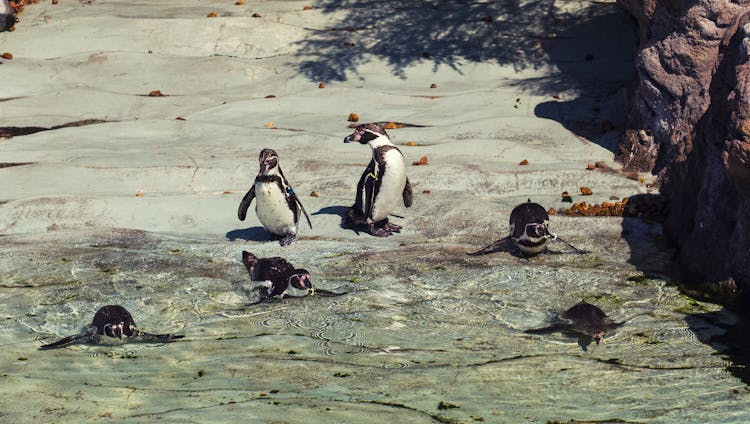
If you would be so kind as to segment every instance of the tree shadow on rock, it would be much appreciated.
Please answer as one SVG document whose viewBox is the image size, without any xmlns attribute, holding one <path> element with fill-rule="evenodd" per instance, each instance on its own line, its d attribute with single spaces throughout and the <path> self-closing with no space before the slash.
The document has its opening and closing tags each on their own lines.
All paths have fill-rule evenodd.
<svg viewBox="0 0 750 424">
<path fill-rule="evenodd" d="M 620 129 L 624 126 L 627 103 L 626 86 L 634 75 L 634 59 L 637 39 L 632 19 L 616 5 L 584 2 L 556 2 L 552 0 L 485 2 L 430 0 L 415 2 L 406 0 L 385 2 L 368 0 L 319 0 L 314 7 L 326 14 L 336 14 L 342 18 L 332 27 L 315 30 L 312 36 L 299 42 L 300 72 L 313 81 L 343 81 L 356 76 L 360 67 L 376 60 L 385 61 L 394 76 L 405 79 L 407 67 L 423 63 L 432 63 L 434 72 L 445 66 L 459 73 L 468 64 L 480 62 L 511 66 L 517 71 L 545 68 L 543 76 L 527 78 L 511 83 L 536 95 L 550 95 L 550 101 L 541 103 L 535 110 L 536 116 L 558 121 L 571 131 L 614 151 Z"/>
<path fill-rule="evenodd" d="M 369 0 L 319 0 L 314 7 L 326 14 L 341 14 L 342 18 L 337 26 L 318 30 L 314 35 L 300 42 L 300 54 L 305 56 L 300 69 L 310 80 L 345 81 L 350 73 L 356 74 L 358 67 L 376 59 L 385 60 L 395 76 L 406 78 L 405 67 L 424 62 L 432 63 L 435 71 L 443 65 L 460 72 L 463 64 L 473 62 L 493 62 L 503 65 L 511 65 L 517 69 L 538 68 L 548 63 L 539 41 L 549 37 L 548 29 L 557 27 L 559 19 L 571 16 L 554 9 L 554 1 L 544 0 L 521 3 L 517 1 L 485 2 L 430 0 L 417 2 L 406 0 L 385 2 Z"/>
</svg>

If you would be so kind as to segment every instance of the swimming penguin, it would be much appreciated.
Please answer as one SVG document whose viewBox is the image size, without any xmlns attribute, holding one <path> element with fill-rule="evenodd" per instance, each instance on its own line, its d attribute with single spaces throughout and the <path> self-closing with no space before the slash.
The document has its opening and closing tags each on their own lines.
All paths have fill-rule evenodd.
<svg viewBox="0 0 750 424">
<path fill-rule="evenodd" d="M 605 313 L 598 307 L 585 301 L 581 301 L 553 319 L 553 323 L 549 326 L 537 329 L 526 330 L 525 333 L 532 334 L 546 334 L 556 332 L 562 332 L 578 337 L 578 343 L 585 352 L 592 340 L 599 344 L 603 339 L 609 328 L 616 328 L 624 323 L 615 323 L 607 317 Z"/>
<path fill-rule="evenodd" d="M 135 340 L 149 342 L 167 342 L 178 339 L 183 338 L 185 335 L 171 334 L 153 334 L 144 332 L 138 329 L 129 311 L 120 305 L 108 305 L 100 308 L 96 313 L 90 326 L 80 334 L 66 337 L 50 344 L 44 345 L 39 348 L 41 350 L 64 347 L 74 343 L 99 343 L 103 336 L 113 339 L 131 338 Z"/>
<path fill-rule="evenodd" d="M 393 145 L 385 131 L 380 125 L 371 123 L 358 126 L 355 131 L 344 139 L 344 143 L 357 142 L 364 144 L 369 144 L 372 149 L 372 159 L 359 180 L 357 187 L 357 193 L 354 205 L 348 209 L 344 218 L 344 225 L 351 227 L 365 225 L 372 236 L 386 237 L 401 231 L 401 226 L 389 222 L 387 217 L 402 200 L 406 207 L 412 206 L 412 191 L 410 182 L 406 174 L 406 165 L 401 151 Z"/>
<path fill-rule="evenodd" d="M 260 170 L 254 181 L 253 185 L 242 199 L 238 211 L 238 218 L 244 222 L 248 207 L 257 196 L 256 213 L 260 221 L 266 230 L 279 237 L 282 247 L 291 243 L 297 238 L 298 224 L 301 211 L 304 214 L 311 229 L 312 227 L 309 217 L 301 202 L 283 174 L 278 162 L 278 155 L 274 150 L 266 148 L 261 151 L 259 157 Z"/>
<path fill-rule="evenodd" d="M 599 344 L 606 333 L 609 322 L 605 313 L 598 307 L 585 301 L 581 301 L 563 313 L 563 318 L 567 319 L 575 330 L 590 336 Z"/>
<path fill-rule="evenodd" d="M 259 258 L 247 251 L 242 251 L 242 260 L 253 281 L 261 281 L 270 282 L 270 284 L 259 287 L 260 295 L 260 301 L 272 298 L 284 298 L 285 296 L 302 297 L 314 290 L 312 284 L 310 275 L 308 271 L 304 269 L 296 269 L 292 264 L 280 257 L 264 258 Z"/>
<path fill-rule="evenodd" d="M 573 249 L 578 253 L 587 253 L 577 248 L 562 240 L 555 234 L 550 232 L 548 228 L 549 220 L 549 214 L 541 205 L 532 202 L 529 198 L 526 202 L 518 205 L 512 210 L 509 221 L 509 235 L 475 252 L 466 253 L 471 256 L 495 252 L 501 250 L 506 241 L 510 239 L 519 250 L 524 254 L 528 256 L 533 256 L 545 250 L 547 240 L 554 240 L 558 239 Z"/>
</svg>

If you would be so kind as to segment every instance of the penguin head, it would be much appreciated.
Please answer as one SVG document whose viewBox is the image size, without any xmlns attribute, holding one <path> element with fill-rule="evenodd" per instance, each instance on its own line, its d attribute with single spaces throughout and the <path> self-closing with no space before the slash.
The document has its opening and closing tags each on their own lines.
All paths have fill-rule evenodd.
<svg viewBox="0 0 750 424">
<path fill-rule="evenodd" d="M 107 305 L 99 309 L 95 315 L 92 323 L 97 329 L 98 334 L 115 338 L 130 337 L 137 333 L 137 329 L 134 321 L 130 313 L 123 307 L 119 305 Z"/>
<path fill-rule="evenodd" d="M 259 159 L 259 165 L 260 167 L 259 174 L 264 175 L 269 175 L 272 171 L 276 169 L 278 165 L 278 155 L 273 149 L 265 148 L 260 152 Z"/>
<path fill-rule="evenodd" d="M 358 142 L 361 144 L 371 144 L 372 141 L 384 138 L 389 144 L 390 142 L 388 136 L 382 126 L 374 123 L 370 123 L 368 124 L 363 124 L 358 126 L 353 133 L 344 138 L 344 143 L 354 142 Z"/>
<path fill-rule="evenodd" d="M 311 277 L 308 271 L 304 269 L 296 269 L 294 273 L 290 276 L 289 280 L 289 284 L 296 289 L 301 290 L 307 290 L 312 289 Z"/>
</svg>

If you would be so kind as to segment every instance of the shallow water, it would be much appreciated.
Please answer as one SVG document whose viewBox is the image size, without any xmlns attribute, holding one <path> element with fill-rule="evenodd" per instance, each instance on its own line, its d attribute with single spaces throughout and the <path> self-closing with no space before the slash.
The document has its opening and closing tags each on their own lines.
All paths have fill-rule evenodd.
<svg viewBox="0 0 750 424">
<path fill-rule="evenodd" d="M 464 254 L 471 246 L 461 242 L 420 245 L 377 240 L 368 248 L 352 254 L 335 241 L 301 240 L 283 251 L 290 261 L 311 270 L 316 287 L 345 294 L 337 297 L 312 296 L 247 306 L 258 298 L 240 260 L 240 250 L 251 248 L 261 256 L 273 256 L 280 250 L 276 243 L 253 244 L 206 238 L 186 238 L 121 229 L 108 231 L 50 233 L 42 236 L 5 236 L 0 251 L 2 330 L 2 398 L 7 400 L 2 413 L 3 421 L 105 419 L 135 422 L 158 419 L 162 421 L 373 422 L 542 422 L 558 420 L 648 422 L 741 422 L 747 414 L 749 394 L 744 384 L 725 370 L 731 365 L 686 324 L 686 314 L 717 311 L 722 308 L 688 299 L 664 280 L 644 277 L 627 262 L 625 240 L 615 237 L 596 254 L 574 255 L 561 244 L 552 244 L 553 253 L 526 260 L 503 252 L 476 258 Z M 37 351 L 38 346 L 86 327 L 99 305 L 120 303 L 130 310 L 140 328 L 150 332 L 178 332 L 187 337 L 171 344 L 78 345 L 51 351 Z M 614 321 L 623 323 L 599 345 L 590 344 L 585 351 L 572 334 L 525 335 L 524 330 L 544 326 L 563 305 L 571 305 L 583 298 L 600 306 Z M 719 323 L 706 323 L 700 334 L 723 333 Z M 736 319 L 729 313 L 719 313 L 726 325 Z M 614 220 L 601 219 L 603 235 Z"/>
</svg>

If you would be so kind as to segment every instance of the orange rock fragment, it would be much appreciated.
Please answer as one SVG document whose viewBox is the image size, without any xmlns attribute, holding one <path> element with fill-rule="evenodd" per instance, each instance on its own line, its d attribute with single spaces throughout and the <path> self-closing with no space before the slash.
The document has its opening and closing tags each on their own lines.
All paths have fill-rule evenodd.
<svg viewBox="0 0 750 424">
<path fill-rule="evenodd" d="M 179 117 L 179 116 L 175 118 L 176 120 L 185 121 L 186 121 L 186 118 L 182 117 Z"/>
<path fill-rule="evenodd" d="M 418 144 L 416 142 L 412 141 L 407 141 L 406 145 L 409 146 L 418 146 Z"/>
<path fill-rule="evenodd" d="M 166 96 L 159 90 L 153 90 L 149 92 L 148 96 L 151 97 L 161 97 Z"/>
<path fill-rule="evenodd" d="M 432 83 L 430 87 L 430 88 L 435 89 L 433 88 L 437 88 L 437 84 L 433 83 Z"/>
<path fill-rule="evenodd" d="M 556 214 L 556 210 L 554 208 L 550 208 L 548 211 L 548 215 L 554 215 Z"/>
<path fill-rule="evenodd" d="M 389 122 L 384 125 L 385 130 L 386 129 L 395 129 L 401 127 L 395 122 Z"/>
<path fill-rule="evenodd" d="M 13 55 L 12 54 L 8 52 L 4 52 L 1 57 L 4 59 L 8 60 L 12 60 L 13 59 Z"/>
<path fill-rule="evenodd" d="M 274 95 L 267 95 L 263 98 L 268 99 L 276 98 L 276 96 Z"/>
<path fill-rule="evenodd" d="M 260 18 L 263 16 L 261 15 L 260 14 L 256 12 L 257 13 L 253 13 L 251 16 L 254 18 Z"/>
<path fill-rule="evenodd" d="M 422 156 L 419 161 L 413 162 L 412 164 L 413 166 L 428 165 L 428 160 L 427 156 Z"/>
<path fill-rule="evenodd" d="M 426 189 L 422 191 L 422 194 L 430 194 L 430 190 Z"/>
<path fill-rule="evenodd" d="M 218 16 L 216 12 L 211 12 L 206 16 L 209 18 L 213 18 Z"/>
<path fill-rule="evenodd" d="M 274 127 L 274 123 L 272 122 L 268 122 L 264 123 L 264 125 L 266 128 L 272 128 Z"/>
<path fill-rule="evenodd" d="M 307 5 L 303 7 L 303 10 L 312 10 L 312 6 L 308 5 Z"/>
<path fill-rule="evenodd" d="M 588 164 L 586 168 L 588 170 L 593 170 L 595 169 L 595 165 L 591 163 L 588 163 Z"/>
<path fill-rule="evenodd" d="M 238 0 L 233 4 L 238 5 L 242 5 L 246 2 L 243 0 Z"/>
<path fill-rule="evenodd" d="M 358 122 L 359 120 L 359 115 L 355 113 L 350 113 L 348 116 L 347 121 L 352 122 Z"/>
<path fill-rule="evenodd" d="M 316 191 L 312 191 L 310 194 L 310 197 L 319 197 L 318 193 Z"/>
<path fill-rule="evenodd" d="M 589 195 L 593 194 L 593 191 L 588 187 L 584 186 L 580 188 L 581 194 L 585 195 Z"/>
<path fill-rule="evenodd" d="M 524 166 L 529 164 L 529 161 L 526 159 L 525 159 L 520 162 L 519 161 L 519 165 L 520 165 Z"/>
<path fill-rule="evenodd" d="M 326 84 L 324 82 L 320 82 L 322 83 L 319 83 L 319 88 L 322 89 L 326 88 Z"/>
</svg>

